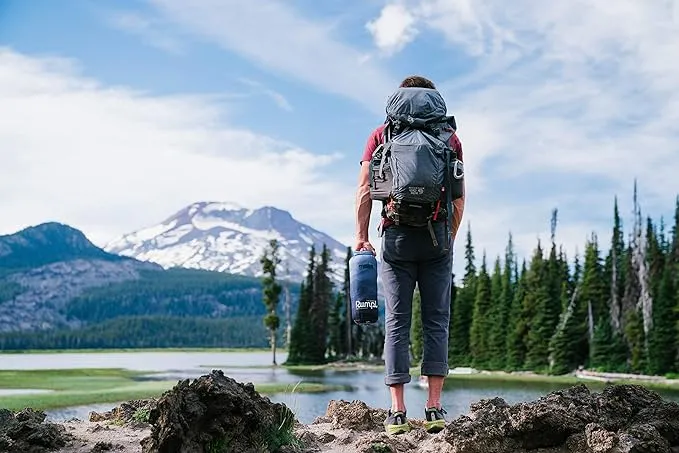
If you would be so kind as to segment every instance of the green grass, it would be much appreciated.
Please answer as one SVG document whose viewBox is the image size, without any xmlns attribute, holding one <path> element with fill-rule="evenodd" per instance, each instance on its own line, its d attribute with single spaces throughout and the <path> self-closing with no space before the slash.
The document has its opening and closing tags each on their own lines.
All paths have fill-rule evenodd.
<svg viewBox="0 0 679 453">
<path fill-rule="evenodd" d="M 70 369 L 66 370 L 0 370 L 0 389 L 30 389 L 53 390 L 49 393 L 0 396 L 0 407 L 16 411 L 28 407 L 38 410 L 54 409 L 72 406 L 106 403 L 114 403 L 136 399 L 156 397 L 176 385 L 177 380 L 151 381 L 134 380 L 144 373 L 118 369 Z M 344 387 L 313 383 L 302 383 L 296 386 L 296 392 L 317 393 L 339 389 Z M 290 392 L 295 384 L 256 384 L 255 388 L 259 393 L 268 394 Z"/>
<path fill-rule="evenodd" d="M 476 382 L 483 382 L 523 384 L 537 385 L 535 384 L 549 385 L 570 386 L 577 384 L 584 384 L 589 387 L 597 389 L 604 388 L 606 384 L 605 382 L 591 379 L 584 379 L 569 375 L 562 375 L 556 376 L 552 375 L 527 373 L 513 373 L 491 372 L 489 373 L 461 374 L 448 375 L 446 380 L 449 382 L 469 383 Z M 656 382 L 631 379 L 618 379 L 616 380 L 611 380 L 611 383 L 641 385 L 650 389 L 672 391 L 679 391 L 679 380 L 675 383 Z M 415 370 L 411 370 L 411 374 L 419 376 L 419 369 Z"/>
</svg>

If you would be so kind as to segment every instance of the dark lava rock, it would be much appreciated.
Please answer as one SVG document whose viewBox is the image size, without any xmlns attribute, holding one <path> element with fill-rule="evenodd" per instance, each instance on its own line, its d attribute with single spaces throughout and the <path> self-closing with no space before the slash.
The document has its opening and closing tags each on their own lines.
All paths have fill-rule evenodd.
<svg viewBox="0 0 679 453">
<path fill-rule="evenodd" d="M 679 404 L 664 400 L 656 393 L 644 387 L 635 385 L 610 385 L 600 393 L 592 393 L 583 385 L 577 385 L 568 389 L 551 393 L 535 401 L 510 406 L 501 399 L 484 400 L 472 405 L 470 414 L 457 418 L 449 423 L 443 435 L 456 453 L 519 453 L 541 451 L 592 453 L 672 453 L 679 445 Z"/>
<path fill-rule="evenodd" d="M 42 453 L 56 450 L 67 445 L 73 438 L 63 426 L 50 423 L 44 423 L 46 416 L 45 412 L 28 409 L 15 413 L 5 409 L 0 409 L 0 452 Z"/>
<path fill-rule="evenodd" d="M 123 450 L 125 447 L 119 444 L 114 444 L 107 442 L 97 442 L 91 450 L 90 453 L 98 453 L 111 452 L 117 450 Z"/>
<path fill-rule="evenodd" d="M 187 380 L 180 381 L 174 388 L 162 395 L 149 415 L 149 421 L 152 426 L 150 436 L 142 440 L 142 453 L 175 453 L 234 452 L 249 453 L 291 451 L 290 445 L 300 442 L 292 433 L 296 422 L 293 412 L 285 405 L 273 402 L 258 394 L 252 384 L 242 384 L 224 375 L 222 371 L 216 370 L 193 381 Z"/>
</svg>

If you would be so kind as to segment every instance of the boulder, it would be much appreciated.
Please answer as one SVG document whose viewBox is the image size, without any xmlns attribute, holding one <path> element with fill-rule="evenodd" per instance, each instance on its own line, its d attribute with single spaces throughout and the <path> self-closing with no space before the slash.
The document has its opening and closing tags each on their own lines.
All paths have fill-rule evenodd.
<svg viewBox="0 0 679 453">
<path fill-rule="evenodd" d="M 193 381 L 184 380 L 161 396 L 150 412 L 148 421 L 152 425 L 150 436 L 142 440 L 142 453 L 187 453 L 222 452 L 262 453 L 289 451 L 302 444 L 293 432 L 296 421 L 294 414 L 287 406 L 279 403 L 272 403 L 269 399 L 258 394 L 252 383 L 244 384 L 225 376 L 222 371 L 216 370 Z"/>
<path fill-rule="evenodd" d="M 0 409 L 0 452 L 44 453 L 56 450 L 67 445 L 73 438 L 62 425 L 49 423 L 45 423 L 46 416 L 44 412 L 31 409 L 25 409 L 16 413 L 10 411 L 6 409 Z"/>
</svg>

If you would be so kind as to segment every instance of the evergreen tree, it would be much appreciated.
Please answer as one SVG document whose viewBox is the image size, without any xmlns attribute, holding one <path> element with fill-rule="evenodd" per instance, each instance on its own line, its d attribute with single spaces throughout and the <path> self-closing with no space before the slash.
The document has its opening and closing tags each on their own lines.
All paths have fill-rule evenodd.
<svg viewBox="0 0 679 453">
<path fill-rule="evenodd" d="M 489 318 L 489 310 L 491 306 L 491 282 L 487 269 L 486 254 L 484 253 L 476 287 L 477 290 L 474 302 L 474 306 L 470 331 L 470 349 L 473 366 L 480 368 L 487 368 L 489 361 L 489 353 L 488 336 L 490 323 Z"/>
<path fill-rule="evenodd" d="M 414 292 L 412 304 L 412 314 L 410 334 L 411 353 L 413 364 L 419 365 L 423 356 L 423 331 L 421 307 L 421 296 L 418 288 L 416 288 Z"/>
<path fill-rule="evenodd" d="M 349 358 L 353 353 L 353 330 L 352 325 L 354 325 L 351 312 L 350 289 L 350 271 L 349 262 L 353 254 L 351 247 L 347 247 L 344 265 L 344 276 L 342 289 L 344 301 L 343 319 L 341 323 L 342 327 L 342 332 L 344 356 Z"/>
<path fill-rule="evenodd" d="M 263 301 L 266 308 L 267 312 L 264 318 L 264 323 L 270 334 L 270 343 L 272 351 L 273 361 L 273 365 L 277 365 L 276 356 L 276 349 L 277 341 L 276 332 L 280 324 L 280 319 L 277 313 L 277 309 L 282 288 L 276 279 L 276 269 L 280 262 L 280 258 L 278 254 L 279 245 L 276 239 L 269 241 L 269 247 L 261 258 L 260 262 L 263 268 Z"/>
<path fill-rule="evenodd" d="M 561 311 L 561 302 L 562 284 L 568 281 L 568 274 L 564 275 L 564 267 L 557 252 L 556 236 L 557 218 L 558 212 L 555 208 L 552 212 L 551 223 L 551 247 L 546 269 L 545 282 L 549 298 L 543 312 L 547 343 L 556 329 Z"/>
<path fill-rule="evenodd" d="M 472 321 L 472 315 L 474 308 L 474 301 L 476 297 L 476 287 L 477 275 L 471 229 L 471 225 L 468 226 L 465 249 L 465 274 L 462 281 L 462 287 L 457 291 L 451 318 L 452 328 L 449 334 L 449 363 L 453 366 L 466 366 L 471 364 L 470 349 L 470 333 Z"/>
<path fill-rule="evenodd" d="M 347 320 L 351 323 L 351 308 L 348 299 L 350 273 L 349 270 L 349 261 L 352 256 L 352 250 L 348 246 L 345 258 L 344 277 L 343 283 L 340 289 L 335 295 L 335 301 L 329 316 L 328 323 L 329 334 L 328 345 L 328 354 L 335 360 L 345 357 L 349 354 L 347 342 L 351 334 L 351 325 L 347 325 Z"/>
<path fill-rule="evenodd" d="M 629 365 L 632 372 L 644 372 L 646 364 L 645 335 L 643 324 L 643 320 L 638 304 L 641 297 L 641 284 L 639 280 L 639 272 L 637 263 L 634 257 L 635 251 L 631 240 L 624 255 L 625 290 L 622 304 L 623 308 L 623 331 L 627 348 L 629 352 Z"/>
<path fill-rule="evenodd" d="M 450 304 L 449 308 L 450 312 L 448 328 L 448 359 L 450 360 L 451 345 L 454 340 L 454 332 L 455 312 L 455 308 L 457 297 L 457 287 L 455 281 L 455 276 L 453 273 L 451 276 L 451 283 Z"/>
<path fill-rule="evenodd" d="M 674 277 L 673 282 L 675 289 L 675 293 L 674 297 L 675 301 L 674 310 L 674 315 L 677 322 L 674 327 L 676 332 L 675 343 L 675 347 L 677 350 L 677 355 L 675 358 L 675 370 L 679 371 L 679 196 L 676 197 L 675 204 L 674 224 L 671 231 L 671 241 L 668 259 L 668 266 Z"/>
<path fill-rule="evenodd" d="M 334 360 L 339 359 L 343 353 L 341 344 L 342 340 L 342 333 L 341 312 L 345 305 L 343 292 L 337 292 L 334 299 L 334 303 L 328 317 L 328 357 Z"/>
<path fill-rule="evenodd" d="M 614 222 L 611 245 L 606 262 L 605 281 L 610 283 L 608 292 L 609 296 L 609 303 L 610 322 L 612 330 L 617 338 L 622 332 L 623 321 L 622 317 L 623 309 L 623 302 L 626 283 L 625 264 L 625 247 L 623 235 L 622 224 L 619 212 L 617 197 L 615 197 L 614 204 Z"/>
<path fill-rule="evenodd" d="M 314 244 L 309 249 L 309 255 L 306 279 L 301 283 L 300 294 L 300 298 L 295 320 L 292 330 L 287 362 L 288 365 L 295 365 L 311 363 L 311 344 L 313 340 L 314 342 L 310 315 L 312 302 L 314 294 L 314 279 L 316 254 Z"/>
<path fill-rule="evenodd" d="M 314 288 L 309 316 L 311 325 L 310 336 L 311 340 L 309 362 L 313 364 L 318 364 L 325 363 L 327 359 L 326 352 L 328 333 L 328 316 L 330 307 L 333 301 L 332 292 L 332 282 L 329 276 L 330 270 L 329 266 L 330 256 L 329 250 L 324 243 L 320 256 L 320 262 L 316 265 L 313 277 L 314 284 Z"/>
<path fill-rule="evenodd" d="M 645 257 L 648 268 L 648 279 L 650 286 L 650 291 L 651 295 L 654 300 L 658 297 L 665 267 L 664 240 L 662 232 L 658 232 L 650 217 L 647 218 L 646 237 L 645 243 L 646 247 Z"/>
<path fill-rule="evenodd" d="M 488 363 L 487 368 L 492 370 L 503 369 L 505 361 L 506 325 L 507 307 L 503 298 L 503 283 L 504 277 L 499 257 L 496 257 L 491 278 L 491 304 L 488 315 Z"/>
<path fill-rule="evenodd" d="M 526 296 L 524 300 L 524 316 L 527 316 L 529 329 L 527 334 L 526 368 L 536 371 L 542 371 L 548 367 L 548 345 L 554 331 L 551 322 L 549 308 L 551 302 L 547 277 L 547 263 L 544 259 L 542 247 L 539 240 L 537 247 L 533 255 L 528 271 Z"/>
<path fill-rule="evenodd" d="M 499 361 L 496 365 L 500 369 L 505 367 L 507 363 L 507 341 L 509 337 L 510 329 L 508 325 L 515 291 L 516 280 L 515 271 L 515 255 L 512 234 L 510 233 L 505 251 L 504 266 L 502 276 L 502 284 L 500 302 L 502 309 L 497 318 L 497 322 L 502 325 L 500 330 L 501 334 L 499 338 L 500 341 L 494 346 L 503 352 Z"/>
<path fill-rule="evenodd" d="M 619 333 L 615 332 L 609 320 L 601 317 L 595 327 L 592 343 L 592 348 L 590 368 L 612 372 L 627 372 L 627 351 Z"/>
<path fill-rule="evenodd" d="M 309 333 L 310 333 L 309 316 L 310 302 L 309 289 L 306 280 L 300 284 L 300 294 L 298 307 L 294 323 L 291 332 L 291 337 L 286 365 L 297 365 L 306 363 L 306 357 L 308 357 Z"/>
<path fill-rule="evenodd" d="M 674 269 L 670 266 L 665 266 L 658 292 L 654 297 L 653 310 L 653 327 L 650 334 L 648 356 L 648 373 L 663 375 L 673 370 L 676 362 L 677 351 L 676 344 L 677 333 L 676 326 L 677 319 L 675 309 L 677 305 L 677 293 L 674 281 Z"/>
<path fill-rule="evenodd" d="M 561 303 L 567 307 L 562 314 L 554 335 L 550 340 L 549 349 L 549 373 L 558 375 L 567 373 L 583 364 L 586 347 L 586 311 L 578 294 L 578 288 L 569 296 L 568 286 L 566 282 L 562 283 Z"/>
<path fill-rule="evenodd" d="M 526 341 L 528 329 L 528 318 L 524 309 L 524 301 L 526 297 L 527 285 L 527 268 L 525 260 L 523 260 L 521 270 L 516 277 L 516 289 L 512 298 L 507 329 L 506 360 L 506 369 L 510 371 L 522 369 L 525 362 L 526 350 Z M 515 268 L 515 274 L 518 272 Z"/>
<path fill-rule="evenodd" d="M 669 262 L 674 266 L 675 278 L 675 284 L 679 283 L 679 269 L 675 266 L 679 265 L 679 196 L 676 197 L 675 205 L 674 224 L 671 231 L 671 242 L 670 249 Z"/>
<path fill-rule="evenodd" d="M 585 257 L 582 280 L 579 295 L 582 299 L 583 306 L 587 311 L 587 338 L 586 349 L 582 352 L 588 359 L 594 334 L 594 326 L 602 319 L 609 323 L 610 315 L 605 311 L 606 287 L 603 277 L 603 269 L 596 235 L 592 235 L 585 248 Z"/>
</svg>

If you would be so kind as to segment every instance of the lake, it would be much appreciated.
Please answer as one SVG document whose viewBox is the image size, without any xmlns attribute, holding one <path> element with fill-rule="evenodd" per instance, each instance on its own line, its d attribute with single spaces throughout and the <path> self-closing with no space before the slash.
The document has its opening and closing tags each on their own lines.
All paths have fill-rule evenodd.
<svg viewBox="0 0 679 453">
<path fill-rule="evenodd" d="M 390 403 L 388 390 L 383 383 L 382 372 L 329 370 L 315 371 L 293 371 L 282 368 L 267 367 L 271 364 L 271 354 L 267 352 L 155 352 L 68 353 L 30 354 L 0 354 L 0 369 L 27 370 L 44 369 L 95 368 L 121 368 L 155 373 L 142 379 L 175 380 L 197 377 L 207 373 L 212 369 L 222 369 L 227 376 L 241 382 L 290 384 L 291 390 L 299 381 L 352 386 L 352 390 L 331 391 L 322 393 L 300 394 L 283 393 L 270 395 L 272 401 L 283 402 L 293 410 L 301 422 L 307 423 L 324 414 L 328 403 L 331 399 L 360 400 L 375 408 L 388 408 Z M 550 392 L 568 386 L 555 383 L 497 382 L 471 381 L 447 381 L 442 399 L 449 420 L 463 414 L 468 413 L 470 404 L 479 400 L 496 397 L 504 398 L 509 404 L 534 400 Z M 86 420 L 90 411 L 104 411 L 116 407 L 115 403 L 74 407 L 47 411 L 49 420 L 60 421 L 75 417 Z M 421 417 L 427 397 L 426 389 L 420 388 L 415 380 L 406 388 L 406 402 L 409 414 L 414 417 Z M 664 397 L 679 401 L 679 393 L 662 392 Z M 278 363 L 283 363 L 287 357 L 284 352 L 277 355 Z"/>
</svg>

